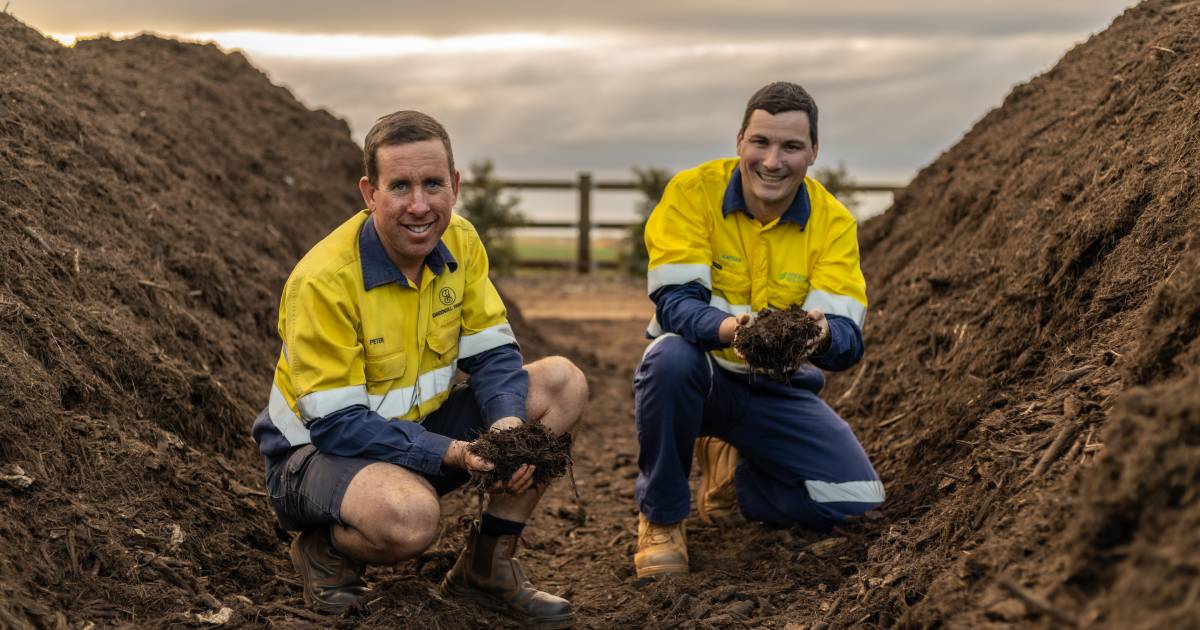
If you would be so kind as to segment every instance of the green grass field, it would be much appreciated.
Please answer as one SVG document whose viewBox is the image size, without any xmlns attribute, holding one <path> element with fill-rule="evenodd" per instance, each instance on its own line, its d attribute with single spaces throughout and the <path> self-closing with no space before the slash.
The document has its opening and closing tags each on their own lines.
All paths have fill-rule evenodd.
<svg viewBox="0 0 1200 630">
<path fill-rule="evenodd" d="M 545 261 L 561 261 L 565 263 L 576 260 L 577 248 L 576 238 L 571 237 L 517 236 L 515 240 L 519 259 Z M 619 258 L 623 244 L 619 239 L 607 238 L 592 238 L 592 259 L 598 262 L 604 261 L 616 262 Z"/>
</svg>

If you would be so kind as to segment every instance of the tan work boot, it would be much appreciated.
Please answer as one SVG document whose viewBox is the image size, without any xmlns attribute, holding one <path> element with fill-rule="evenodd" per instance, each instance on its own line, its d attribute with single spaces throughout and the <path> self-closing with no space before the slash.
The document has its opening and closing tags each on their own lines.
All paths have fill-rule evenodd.
<svg viewBox="0 0 1200 630">
<path fill-rule="evenodd" d="M 734 475 L 738 461 L 738 452 L 732 445 L 716 438 L 702 437 L 695 441 L 695 452 L 701 475 L 697 504 L 697 510 L 700 520 L 707 524 L 725 524 L 739 519 L 734 484 Z"/>
<path fill-rule="evenodd" d="M 363 577 L 366 565 L 345 555 L 333 548 L 326 527 L 303 532 L 293 540 L 289 550 L 290 559 L 303 580 L 303 595 L 305 603 L 315 611 L 331 614 L 340 614 L 370 591 Z"/>
<path fill-rule="evenodd" d="M 574 624 L 575 619 L 570 602 L 565 599 L 534 589 L 519 564 L 513 557 L 517 540 L 517 535 L 488 536 L 481 533 L 479 521 L 472 524 L 468 537 L 467 546 L 441 584 L 443 594 L 469 599 L 489 609 L 505 613 L 521 621 L 523 625 L 544 630 L 567 628 Z"/>
<path fill-rule="evenodd" d="M 652 523 L 643 515 L 639 513 L 637 550 L 634 558 L 636 573 L 639 578 L 673 574 L 688 574 L 689 565 L 684 522 L 665 525 Z"/>
</svg>

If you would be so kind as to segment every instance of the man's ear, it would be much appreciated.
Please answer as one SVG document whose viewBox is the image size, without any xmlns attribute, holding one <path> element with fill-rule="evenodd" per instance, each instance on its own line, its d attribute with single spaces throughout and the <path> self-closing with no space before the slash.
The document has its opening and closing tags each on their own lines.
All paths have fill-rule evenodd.
<svg viewBox="0 0 1200 630">
<path fill-rule="evenodd" d="M 460 185 L 461 175 L 460 171 L 455 170 L 452 175 L 452 190 L 456 199 L 459 193 L 460 189 Z"/>
<path fill-rule="evenodd" d="M 366 176 L 362 176 L 358 182 L 358 186 L 364 202 L 369 210 L 374 211 L 374 206 L 373 199 L 376 189 L 375 187 Z"/>
<path fill-rule="evenodd" d="M 809 162 L 808 166 L 812 166 L 815 164 L 819 150 L 819 144 L 815 143 L 813 146 L 812 157 Z"/>
</svg>

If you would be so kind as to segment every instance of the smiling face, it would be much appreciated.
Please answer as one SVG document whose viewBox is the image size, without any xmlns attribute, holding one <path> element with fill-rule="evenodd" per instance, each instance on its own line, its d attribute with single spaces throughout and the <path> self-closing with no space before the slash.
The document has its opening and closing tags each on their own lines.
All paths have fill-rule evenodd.
<svg viewBox="0 0 1200 630">
<path fill-rule="evenodd" d="M 764 222 L 777 218 L 787 209 L 803 182 L 809 167 L 815 162 L 818 148 L 811 140 L 808 114 L 803 111 L 786 111 L 773 115 L 762 109 L 757 109 L 752 112 L 745 130 L 738 136 L 737 153 L 740 160 L 739 169 L 746 203 L 752 215 Z"/>
<path fill-rule="evenodd" d="M 381 146 L 375 151 L 378 165 L 377 182 L 373 183 L 365 175 L 359 182 L 360 191 L 369 209 L 381 242 L 391 261 L 411 280 L 419 282 L 419 274 L 425 258 L 436 246 L 449 223 L 459 189 L 459 172 L 451 172 L 445 147 L 438 138 L 402 144 Z"/>
</svg>

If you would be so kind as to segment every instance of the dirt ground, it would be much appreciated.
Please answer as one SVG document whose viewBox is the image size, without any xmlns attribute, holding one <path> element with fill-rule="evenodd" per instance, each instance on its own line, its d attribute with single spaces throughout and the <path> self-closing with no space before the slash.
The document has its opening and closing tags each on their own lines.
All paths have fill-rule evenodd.
<svg viewBox="0 0 1200 630">
<path fill-rule="evenodd" d="M 558 482 L 546 495 L 524 536 L 526 547 L 520 552 L 527 570 L 539 586 L 573 600 L 584 628 L 661 627 L 783 626 L 788 620 L 808 618 L 833 606 L 834 592 L 851 569 L 837 560 L 863 544 L 863 528 L 849 526 L 830 537 L 751 524 L 725 531 L 700 526 L 696 520 L 688 530 L 693 575 L 650 582 L 635 579 L 632 557 L 636 536 L 636 510 L 633 500 L 633 481 L 637 473 L 631 390 L 633 371 L 648 341 L 642 335 L 652 310 L 642 281 L 613 278 L 551 277 L 501 281 L 502 291 L 520 305 L 528 326 L 539 331 L 558 351 L 574 360 L 588 374 L 591 399 L 574 446 L 577 500 L 569 482 Z M 504 625 L 505 619 L 459 609 L 453 602 L 427 601 L 427 594 L 461 545 L 461 528 L 455 520 L 476 510 L 475 498 L 458 492 L 445 508 L 447 534 L 421 562 L 377 574 L 389 599 L 378 601 L 379 613 L 365 612 L 355 622 L 381 626 L 389 620 L 453 627 L 475 624 Z M 429 581 L 414 584 L 413 571 L 429 575 Z M 597 312 L 617 314 L 611 317 L 587 317 Z M 411 604 L 397 608 L 396 596 Z M 564 280 L 570 280 L 571 290 L 563 292 Z"/>
<path fill-rule="evenodd" d="M 529 359 L 561 352 L 588 374 L 592 397 L 575 446 L 577 499 L 569 482 L 554 485 L 531 523 L 519 555 L 538 585 L 573 599 L 583 627 L 866 627 L 1200 628 L 1200 115 L 1200 3 L 1146 0 L 1013 93 L 917 175 L 889 211 L 859 227 L 871 305 L 864 329 L 866 355 L 858 367 L 831 377 L 823 396 L 852 425 L 885 483 L 889 498 L 880 510 L 824 536 L 751 524 L 727 530 L 689 526 L 693 574 L 647 583 L 633 578 L 635 454 L 630 385 L 650 307 L 638 282 L 550 275 L 500 283 L 514 306 L 510 317 Z M 289 536 L 274 526 L 249 425 L 264 402 L 279 344 L 275 331 L 278 292 L 296 258 L 361 204 L 354 186 L 362 165 L 345 123 L 327 112 L 308 110 L 237 54 L 145 36 L 121 42 L 98 38 L 67 49 L 0 12 L 0 459 L 0 628 L 506 626 L 505 619 L 440 598 L 434 590 L 461 544 L 476 498 L 462 492 L 446 502 L 443 536 L 420 559 L 369 573 L 377 595 L 338 619 L 306 612 L 286 552 Z"/>
</svg>

